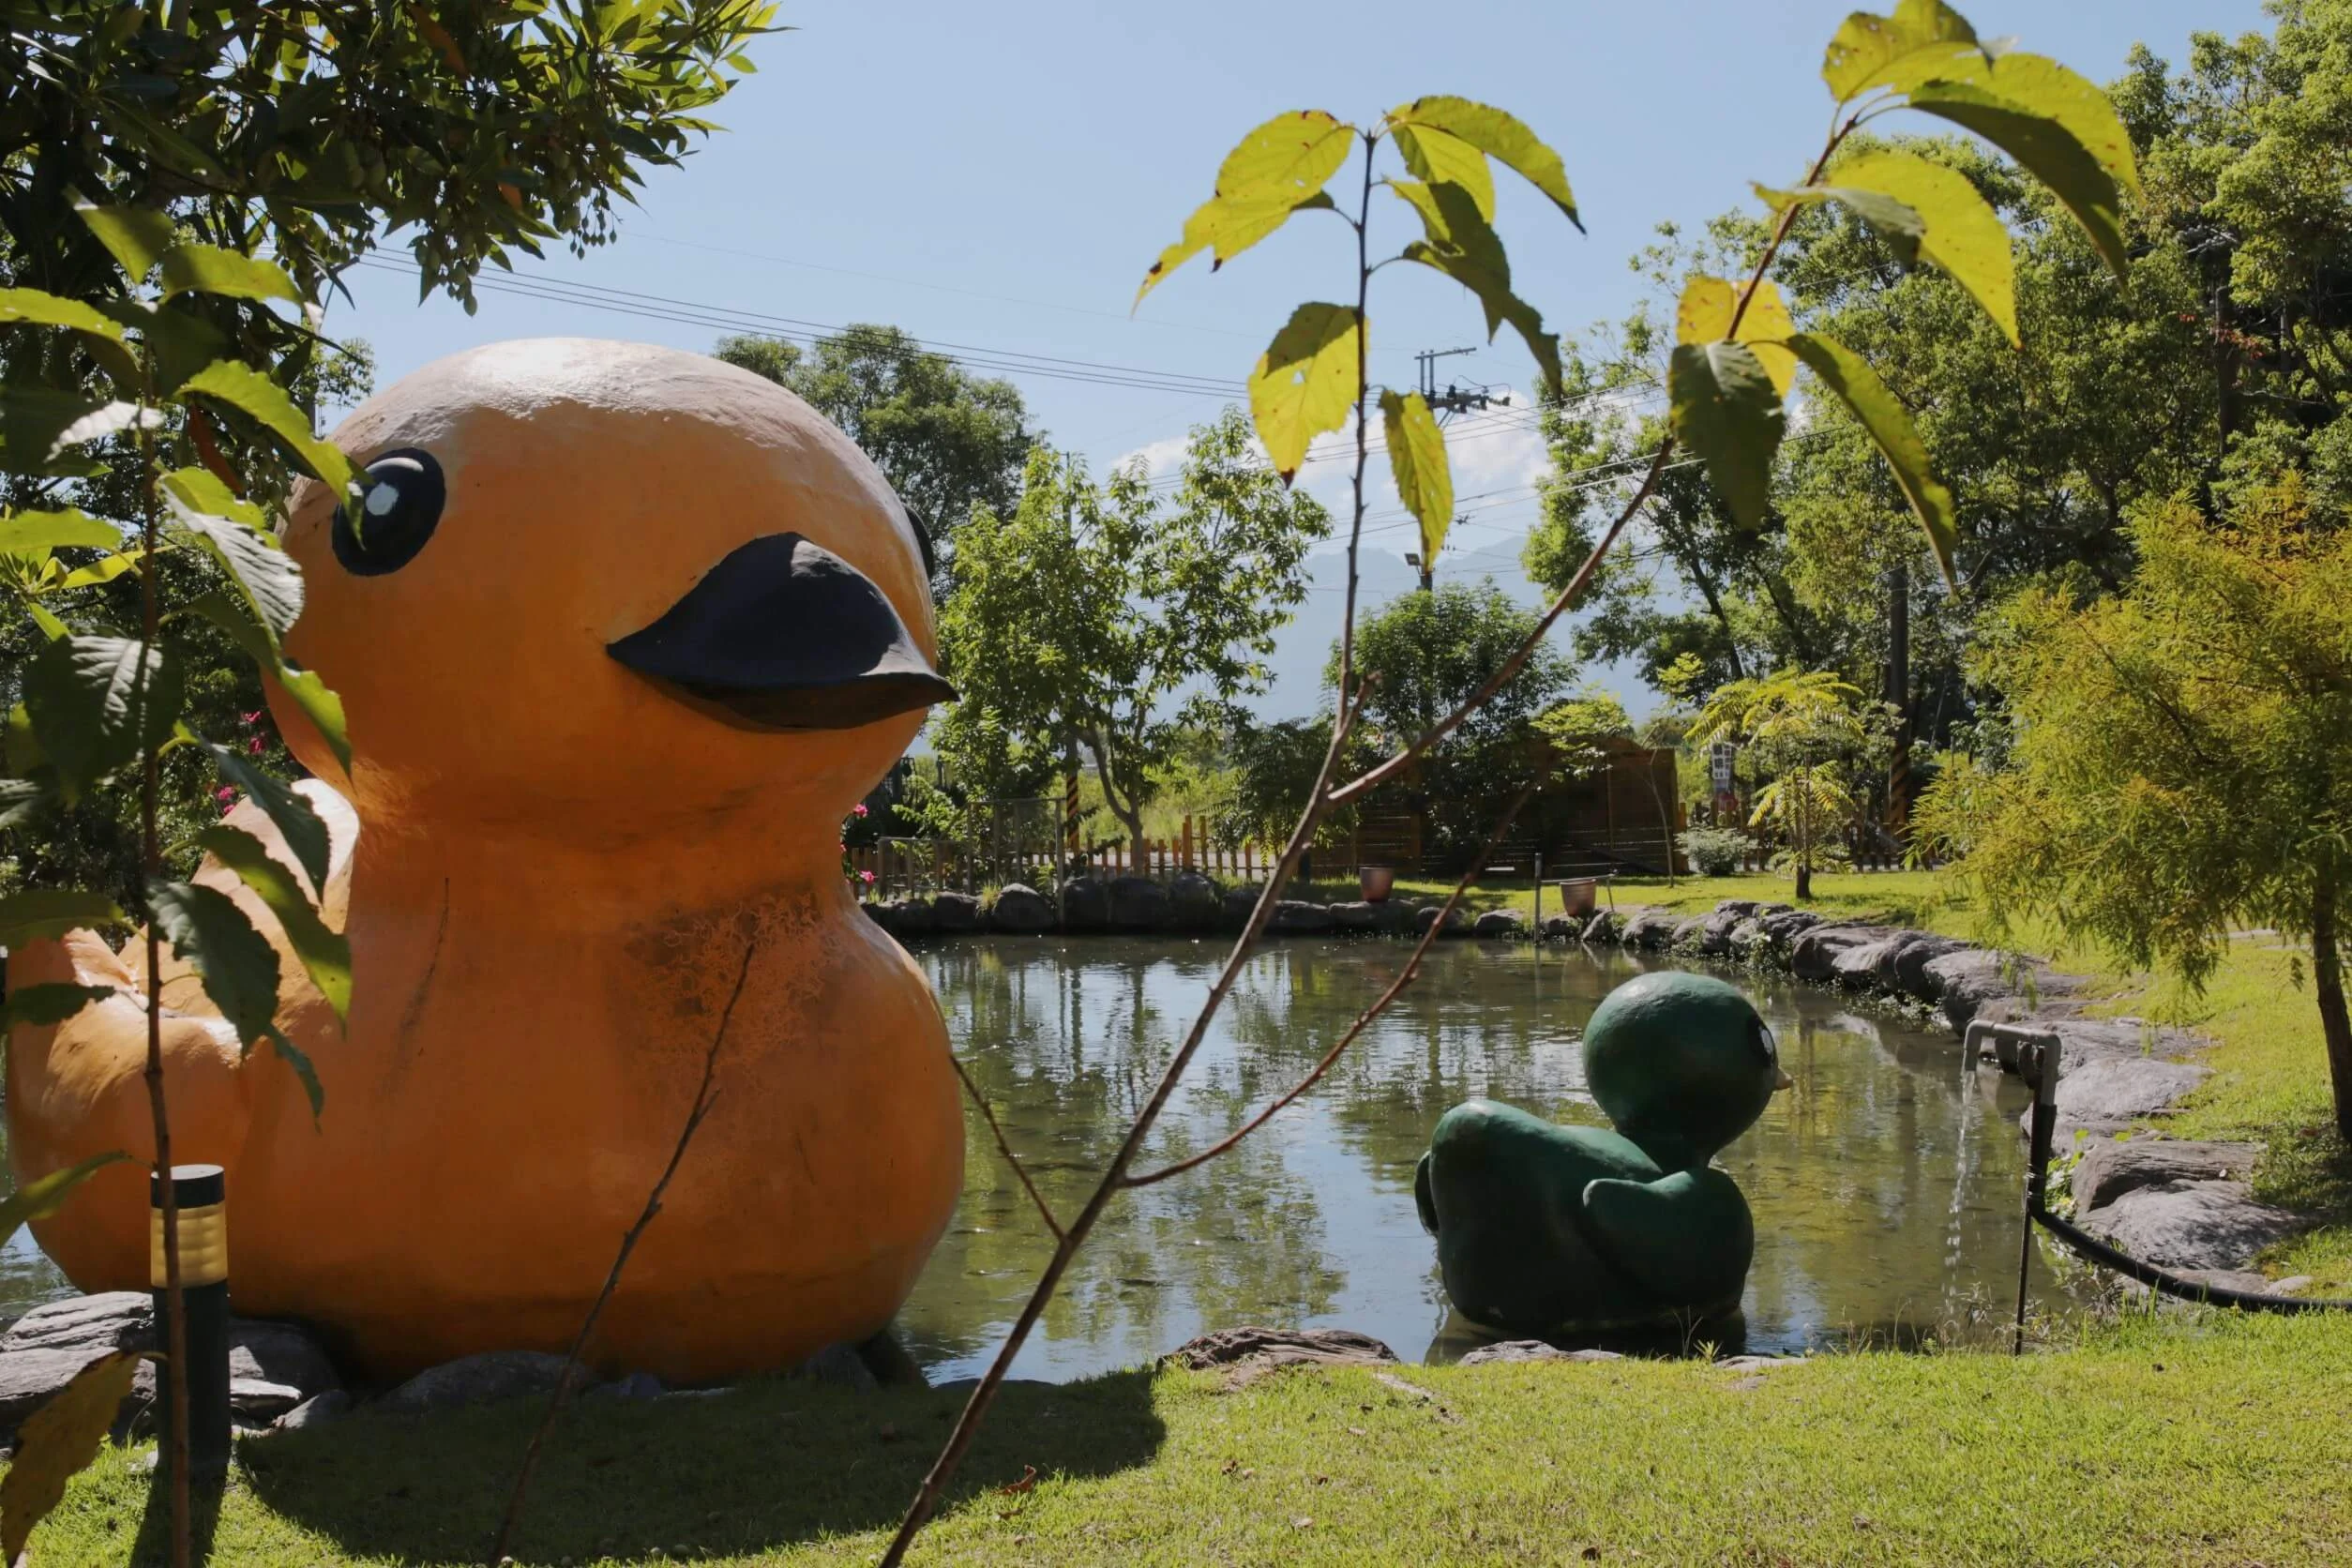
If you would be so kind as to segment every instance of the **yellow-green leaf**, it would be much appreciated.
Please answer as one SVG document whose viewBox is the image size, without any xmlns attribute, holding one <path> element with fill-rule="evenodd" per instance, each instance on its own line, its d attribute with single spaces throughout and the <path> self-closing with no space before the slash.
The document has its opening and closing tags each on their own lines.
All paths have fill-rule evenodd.
<svg viewBox="0 0 2352 1568">
<path fill-rule="evenodd" d="M 22 324 L 64 327 L 118 343 L 124 340 L 123 326 L 89 305 L 30 288 L 0 288 L 0 325 Z"/>
<path fill-rule="evenodd" d="M 1417 129 L 1400 125 L 1394 131 L 1394 140 L 1409 172 L 1426 185 L 1455 184 L 1464 188 L 1474 200 L 1482 216 L 1491 223 L 1495 214 L 1495 189 L 1492 173 L 1485 155 L 1470 143 L 1444 131 L 1426 127 Z"/>
<path fill-rule="evenodd" d="M 0 899 L 0 947 L 12 947 L 33 939 L 60 937 L 69 930 L 125 923 L 126 917 L 111 898 L 92 891 L 53 889 L 28 889 Z"/>
<path fill-rule="evenodd" d="M 2052 119 L 2019 109 L 2006 99 L 1968 83 L 1930 83 L 1911 95 L 1912 106 L 1964 127 L 1994 143 L 2048 188 L 2081 226 L 2111 270 L 2120 279 L 2127 269 L 2128 258 L 2118 184 L 2073 135 Z"/>
<path fill-rule="evenodd" d="M 1248 383 L 1254 423 L 1271 461 L 1287 485 L 1292 480 L 1314 437 L 1345 425 L 1360 389 L 1364 339 L 1353 307 L 1311 302 L 1297 309 L 1254 368 Z"/>
<path fill-rule="evenodd" d="M 1940 0 L 1900 0 L 1891 17 L 1857 11 L 1847 18 L 1826 49 L 1822 75 L 1834 98 L 1843 104 L 1864 91 L 1892 84 L 1889 79 L 1899 61 L 1912 66 L 1947 61 L 1970 51 L 1983 58 L 1972 25 Z"/>
<path fill-rule="evenodd" d="M 1401 499 L 1419 522 L 1424 570 L 1432 567 L 1445 540 L 1453 515 L 1453 488 L 1444 436 L 1422 394 L 1384 390 L 1380 398 L 1385 441 L 1393 475 Z"/>
<path fill-rule="evenodd" d="M 188 293 L 258 300 L 278 299 L 297 305 L 303 301 L 291 278 L 276 264 L 215 246 L 190 242 L 176 245 L 160 258 L 160 281 L 165 299 Z"/>
<path fill-rule="evenodd" d="M 1881 225 L 1859 201 L 1873 194 L 1898 204 L 1918 217 L 1917 253 L 1946 272 L 1982 307 L 2013 347 L 2020 344 L 2014 293 L 2014 266 L 2010 238 L 1998 215 L 1968 177 L 1956 170 L 1909 153 L 1883 149 L 1840 160 L 1830 172 L 1822 192 L 1856 207 L 1877 229 Z"/>
<path fill-rule="evenodd" d="M 92 1157 L 23 1184 L 0 1204 L 0 1244 L 5 1244 L 25 1224 L 57 1214 L 73 1190 L 101 1168 L 128 1160 L 125 1153 L 116 1150 Z M 8 1002 L 12 1022 L 58 1024 L 90 1002 L 116 994 L 112 988 L 68 985 L 47 985 L 23 988 L 28 991 L 74 993 L 71 1009 L 59 1016 L 54 1008 L 38 1017 L 27 1017 L 20 1010 L 23 995 L 13 991 Z"/>
<path fill-rule="evenodd" d="M 353 477 L 351 463 L 339 448 L 316 436 L 308 419 L 275 382 L 238 360 L 225 359 L 216 361 L 183 383 L 180 393 L 204 395 L 236 408 L 273 432 L 295 453 L 306 468 L 339 498 L 348 494 Z"/>
<path fill-rule="evenodd" d="M 133 287 L 143 282 L 173 242 L 173 225 L 168 214 L 158 210 L 113 206 L 102 207 L 83 202 L 76 204 L 76 211 L 86 226 L 120 264 Z"/>
<path fill-rule="evenodd" d="M 1768 509 L 1771 470 L 1785 427 L 1785 412 L 1771 373 L 1750 345 L 1732 340 L 1678 344 L 1670 355 L 1668 379 L 1669 416 L 1676 435 L 1698 456 L 1735 521 L 1747 528 L 1760 524 Z"/>
<path fill-rule="evenodd" d="M 351 953 L 347 938 L 327 927 L 291 870 L 267 853 L 261 842 L 244 830 L 218 823 L 198 835 L 194 842 L 238 877 L 274 914 L 311 981 L 340 1020 L 347 1018 L 352 986 Z"/>
<path fill-rule="evenodd" d="M 1930 103 L 1946 99 L 1966 103 L 1991 96 L 2017 113 L 2051 122 L 2073 141 L 2122 189 L 2137 196 L 2141 189 L 2133 148 L 2110 98 L 2099 86 L 2054 59 L 2034 53 L 2012 53 L 1990 57 L 1971 49 L 1930 67 L 1903 70 L 1901 83 L 1914 107 L 1931 112 Z"/>
<path fill-rule="evenodd" d="M 1687 284 L 1677 311 L 1677 342 L 1699 346 L 1727 339 L 1748 345 L 1768 371 L 1777 395 L 1785 396 L 1794 379 L 1795 358 L 1778 343 L 1795 329 L 1776 283 L 1759 280 L 1745 312 L 1741 314 L 1736 334 L 1731 326 L 1739 297 L 1736 287 L 1723 279 L 1696 277 Z"/>
<path fill-rule="evenodd" d="M 1917 211 L 1883 193 L 1845 185 L 1817 184 L 1781 191 L 1756 183 L 1752 188 L 1777 212 L 1793 204 L 1817 204 L 1835 201 L 1852 209 L 1888 244 L 1906 269 L 1916 264 L 1925 223 Z"/>
<path fill-rule="evenodd" d="M 1183 263 L 1204 249 L 1212 250 L 1216 267 L 1273 234 L 1298 209 L 1331 204 L 1321 188 L 1345 162 L 1354 135 L 1353 128 L 1321 110 L 1281 114 L 1254 129 L 1228 156 L 1220 169 L 1215 194 L 1187 218 L 1181 239 L 1163 249 L 1138 291 L 1137 303 Z"/>
<path fill-rule="evenodd" d="M 1412 181 L 1391 181 L 1391 189 L 1416 208 L 1423 220 L 1425 239 L 1406 246 L 1401 259 L 1432 267 L 1470 290 L 1481 302 L 1491 341 L 1505 321 L 1514 325 L 1534 356 L 1546 391 L 1557 391 L 1561 374 L 1558 339 L 1545 331 L 1539 312 L 1513 291 L 1507 256 L 1500 240 L 1478 207 L 1473 194 L 1453 182 L 1430 186 Z"/>
<path fill-rule="evenodd" d="M 1933 475 L 1925 449 L 1907 411 L 1863 360 L 1852 351 L 1824 336 L 1801 334 L 1789 338 L 1787 346 L 1854 415 L 1890 463 L 1898 483 L 1922 526 L 1946 580 L 1956 589 L 1956 509 L 1951 491 Z"/>
<path fill-rule="evenodd" d="M 1419 131 L 1425 128 L 1453 135 L 1514 170 L 1554 203 L 1580 230 L 1582 226 L 1560 155 L 1542 141 L 1524 123 L 1503 110 L 1455 96 L 1440 95 L 1418 98 L 1391 112 L 1389 124 Z"/>
<path fill-rule="evenodd" d="M 52 510 L 21 511 L 0 518 L 0 554 L 36 553 L 65 547 L 116 549 L 125 543 L 125 535 L 114 525 L 91 517 L 73 507 Z"/>
<path fill-rule="evenodd" d="M 145 1352 L 115 1351 L 90 1362 L 59 1393 L 24 1421 L 13 1460 L 0 1485 L 0 1560 L 16 1563 L 36 1526 L 61 1502 L 69 1479 L 93 1462 L 120 1406 L 131 1391 L 137 1367 Z"/>
</svg>

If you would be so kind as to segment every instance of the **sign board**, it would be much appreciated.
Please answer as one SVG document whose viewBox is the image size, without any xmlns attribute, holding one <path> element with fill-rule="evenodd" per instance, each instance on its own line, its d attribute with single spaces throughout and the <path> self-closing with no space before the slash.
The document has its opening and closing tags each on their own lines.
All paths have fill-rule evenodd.
<svg viewBox="0 0 2352 1568">
<path fill-rule="evenodd" d="M 1718 796 L 1732 793 L 1735 789 L 1734 765 L 1737 753 L 1737 746 L 1727 742 L 1716 742 L 1710 746 L 1711 780 L 1712 790 Z"/>
</svg>

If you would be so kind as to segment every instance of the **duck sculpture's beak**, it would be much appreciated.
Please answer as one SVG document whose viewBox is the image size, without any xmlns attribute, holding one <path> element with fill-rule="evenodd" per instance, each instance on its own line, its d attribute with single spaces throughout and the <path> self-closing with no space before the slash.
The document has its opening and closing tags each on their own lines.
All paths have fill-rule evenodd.
<svg viewBox="0 0 2352 1568">
<path fill-rule="evenodd" d="M 1789 1090 L 1794 1086 L 1794 1079 L 1783 1069 L 1775 1068 L 1774 1093 Z"/>
<path fill-rule="evenodd" d="M 739 728 L 764 730 L 847 729 L 956 699 L 956 690 L 932 669 L 883 592 L 847 561 L 792 532 L 757 537 L 729 553 L 653 624 L 608 644 L 610 656 L 691 705 Z"/>
</svg>

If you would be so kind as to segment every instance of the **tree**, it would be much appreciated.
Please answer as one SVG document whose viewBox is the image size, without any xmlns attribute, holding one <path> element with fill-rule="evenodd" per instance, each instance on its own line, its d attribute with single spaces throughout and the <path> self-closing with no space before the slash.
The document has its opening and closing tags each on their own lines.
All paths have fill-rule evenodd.
<svg viewBox="0 0 2352 1568">
<path fill-rule="evenodd" d="M 738 336 L 720 340 L 714 355 L 791 389 L 837 424 L 872 459 L 906 504 L 931 555 L 935 591 L 942 596 L 949 583 L 956 536 L 977 506 L 1006 514 L 1018 507 L 1026 459 L 1035 441 L 1019 391 L 1007 380 L 977 377 L 894 326 L 855 324 L 840 334 L 818 339 L 811 351 L 779 339 Z"/>
<path fill-rule="evenodd" d="M 1030 454 L 1019 505 L 1007 515 L 982 505 L 961 531 L 939 622 L 942 669 L 962 695 L 940 723 L 938 748 L 958 778 L 1038 769 L 1076 746 L 1093 762 L 1107 805 L 1142 854 L 1142 814 L 1153 780 L 1181 742 L 1178 700 L 1191 690 L 1189 706 L 1226 703 L 1264 689 L 1274 634 L 1306 593 L 1301 566 L 1308 548 L 1329 531 L 1328 514 L 1306 495 L 1292 493 L 1252 452 L 1248 421 L 1233 410 L 1192 432 L 1174 495 L 1163 498 L 1134 465 L 1095 485 L 1078 459 L 1040 446 Z"/>
<path fill-rule="evenodd" d="M 2197 986 L 2213 971 L 2235 927 L 2268 926 L 2308 945 L 2340 1136 L 2352 1141 L 2352 1033 L 2343 983 L 2347 903 L 2352 903 L 2352 531 L 2314 529 L 2309 490 L 2295 476 L 2244 495 L 2220 529 L 2184 502 L 2148 508 L 2131 530 L 2140 563 L 2127 596 L 2083 601 L 2055 589 L 2029 590 L 2007 608 L 1978 671 L 2008 701 L 2013 737 L 2010 769 L 1952 768 L 1922 800 L 1922 822 L 1939 850 L 1966 854 L 1956 869 L 1998 924 L 2035 912 L 2138 966 L 2160 964 Z"/>
<path fill-rule="evenodd" d="M 1361 705 L 1364 743 L 1391 748 L 1425 732 L 1477 693 L 1537 628 L 1537 615 L 1517 606 L 1489 578 L 1473 586 L 1450 581 L 1430 592 L 1410 592 L 1365 616 L 1356 632 L 1354 658 L 1364 684 Z M 1455 859 L 1472 852 L 1507 801 L 1539 766 L 1531 720 L 1566 688 L 1572 666 L 1560 650 L 1544 641 L 1497 695 L 1425 757 L 1410 792 L 1426 808 L 1440 853 Z M 1326 687 L 1336 687 L 1340 652 L 1335 645 L 1325 673 Z"/>
<path fill-rule="evenodd" d="M 1796 899 L 1810 900 L 1813 871 L 1832 856 L 1834 832 L 1855 816 L 1860 806 L 1852 776 L 1877 750 L 1871 722 L 1859 704 L 1860 692 L 1831 672 L 1784 670 L 1772 675 L 1731 682 L 1716 689 L 1696 721 L 1691 740 L 1699 748 L 1725 740 L 1746 747 L 1751 764 L 1766 781 L 1756 796 L 1750 826 L 1775 825 L 1787 840 L 1786 862 L 1794 874 Z"/>
</svg>

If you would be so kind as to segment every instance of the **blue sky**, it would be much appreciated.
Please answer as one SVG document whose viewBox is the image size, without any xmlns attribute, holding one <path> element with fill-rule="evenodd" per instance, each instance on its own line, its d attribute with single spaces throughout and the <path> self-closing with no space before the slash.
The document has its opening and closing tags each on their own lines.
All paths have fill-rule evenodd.
<svg viewBox="0 0 2352 1568">
<path fill-rule="evenodd" d="M 731 320 L 756 329 L 762 314 L 815 326 L 883 320 L 941 344 L 1118 367 L 1108 381 L 1014 375 L 1050 438 L 1104 465 L 1137 450 L 1168 451 L 1220 402 L 1212 391 L 1108 384 L 1171 376 L 1234 384 L 1295 302 L 1343 296 L 1353 255 L 1344 225 L 1309 217 L 1214 276 L 1196 261 L 1128 316 L 1136 285 L 1242 133 L 1280 110 L 1317 107 L 1357 119 L 1425 92 L 1456 92 L 1512 109 L 1562 153 L 1589 234 L 1505 175 L 1500 217 L 1520 290 L 1560 329 L 1620 316 L 1638 292 L 1626 262 L 1662 219 L 1694 223 L 1746 197 L 1749 181 L 1793 183 L 1818 144 L 1832 106 L 1817 74 L 1822 47 L 1847 8 L 1832 0 L 1648 0 L 1638 5 L 1367 2 L 1351 8 L 1232 0 L 1190 4 L 785 5 L 787 32 L 752 47 L 760 69 L 716 109 L 726 128 L 677 169 L 654 171 L 618 241 L 585 257 L 523 264 L 524 278 L 648 295 L 637 305 L 689 323 L 484 290 L 475 315 L 438 299 L 418 305 L 413 279 L 363 267 L 329 329 L 373 342 L 382 385 L 441 354 L 500 339 L 563 334 L 628 338 L 704 350 Z M 1983 36 L 2006 35 L 2104 81 L 2136 40 L 2179 62 L 2193 29 L 2237 32 L 2264 23 L 2257 0 L 1983 0 L 1965 8 Z M 1538 454 L 1523 419 L 1456 433 L 1457 490 L 1471 520 L 1453 549 L 1513 552 L 1531 516 Z M 1371 309 L 1375 380 L 1410 384 L 1414 350 L 1479 343 L 1475 306 L 1443 279 L 1401 267 L 1380 275 Z M 1493 348 L 1445 363 L 1450 375 L 1516 388 L 1529 381 L 1528 360 L 1507 334 Z M 1410 530 L 1392 529 L 1372 543 L 1410 549 Z M 1312 488 L 1335 501 L 1337 462 Z"/>
</svg>

